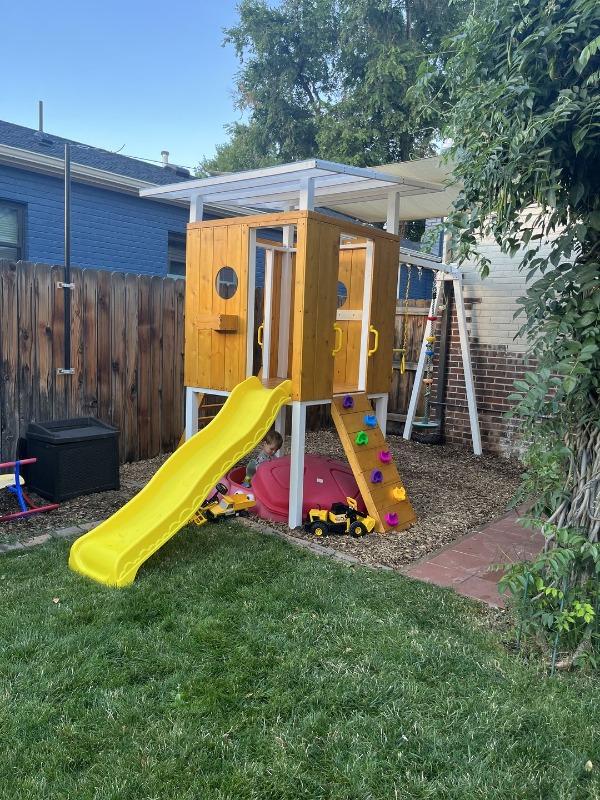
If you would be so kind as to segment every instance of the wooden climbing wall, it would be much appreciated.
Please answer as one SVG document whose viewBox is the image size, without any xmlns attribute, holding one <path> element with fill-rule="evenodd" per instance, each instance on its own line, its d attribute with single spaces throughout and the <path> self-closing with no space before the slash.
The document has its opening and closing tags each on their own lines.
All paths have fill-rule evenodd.
<svg viewBox="0 0 600 800">
<path fill-rule="evenodd" d="M 393 460 L 388 463 L 383 463 L 380 455 L 381 451 L 389 452 L 381 430 L 379 426 L 369 427 L 365 422 L 365 415 L 375 415 L 372 406 L 365 392 L 335 397 L 332 404 L 332 417 L 359 488 L 369 514 L 377 521 L 376 530 L 381 533 L 393 530 L 405 529 L 415 522 L 416 517 Z M 364 444 L 357 444 L 356 437 L 361 432 L 365 433 L 369 441 Z M 353 408 L 344 408 L 344 396 L 353 398 Z M 374 482 L 373 476 L 374 469 L 381 473 L 381 482 Z M 404 499 L 398 499 L 396 493 L 404 494 Z"/>
</svg>

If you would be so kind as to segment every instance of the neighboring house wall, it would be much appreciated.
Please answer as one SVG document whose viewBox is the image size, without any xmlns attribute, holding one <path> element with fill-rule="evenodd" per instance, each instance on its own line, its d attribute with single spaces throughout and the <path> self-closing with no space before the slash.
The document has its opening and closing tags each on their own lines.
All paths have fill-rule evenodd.
<svg viewBox="0 0 600 800">
<path fill-rule="evenodd" d="M 189 214 L 188 209 L 82 184 L 72 181 L 71 260 L 74 266 L 103 268 L 121 271 L 163 275 L 167 273 L 168 232 L 185 233 Z M 25 204 L 24 260 L 63 264 L 64 198 L 63 182 L 60 178 L 0 165 L 0 199 Z"/>
<path fill-rule="evenodd" d="M 513 381 L 522 378 L 525 371 L 534 364 L 527 356 L 527 342 L 517 335 L 524 319 L 521 315 L 515 319 L 514 314 L 519 308 L 517 299 L 525 294 L 525 275 L 519 271 L 520 257 L 510 258 L 492 241 L 484 241 L 480 249 L 491 261 L 489 278 L 481 279 L 474 265 L 463 265 L 465 306 L 471 345 L 471 353 L 483 448 L 487 451 L 510 455 L 516 454 L 520 451 L 519 421 L 507 419 L 505 415 L 511 405 L 506 398 L 513 392 Z M 470 444 L 470 430 L 456 317 L 454 312 L 450 340 L 445 414 L 445 433 L 447 441 Z"/>
</svg>

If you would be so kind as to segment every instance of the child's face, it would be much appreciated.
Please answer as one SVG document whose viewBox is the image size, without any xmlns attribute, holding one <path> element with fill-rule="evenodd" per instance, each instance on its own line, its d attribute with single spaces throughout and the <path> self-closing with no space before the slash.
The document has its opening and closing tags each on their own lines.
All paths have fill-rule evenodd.
<svg viewBox="0 0 600 800">
<path fill-rule="evenodd" d="M 276 444 L 274 443 L 265 442 L 263 445 L 263 451 L 266 455 L 271 456 L 272 456 L 277 452 L 278 448 Z"/>
</svg>

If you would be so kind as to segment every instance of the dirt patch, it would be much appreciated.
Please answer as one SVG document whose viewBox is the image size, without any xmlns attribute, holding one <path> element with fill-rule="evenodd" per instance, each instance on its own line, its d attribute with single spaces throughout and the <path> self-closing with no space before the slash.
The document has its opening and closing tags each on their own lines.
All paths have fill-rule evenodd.
<svg viewBox="0 0 600 800">
<path fill-rule="evenodd" d="M 417 522 L 410 530 L 395 534 L 371 535 L 360 539 L 344 536 L 330 536 L 322 543 L 329 547 L 350 554 L 364 563 L 382 564 L 395 568 L 419 559 L 500 516 L 505 512 L 519 482 L 519 467 L 517 463 L 493 456 L 474 457 L 466 448 L 455 446 L 434 446 L 405 442 L 400 436 L 388 436 L 388 442 L 417 514 Z M 46 531 L 106 518 L 117 510 L 143 487 L 169 455 L 165 454 L 152 459 L 121 466 L 121 490 L 85 496 L 63 503 L 58 510 L 9 523 L 0 523 L 0 543 L 26 540 Z M 307 452 L 344 459 L 343 451 L 336 433 L 330 429 L 307 434 Z M 0 492 L 0 514 L 15 509 L 14 500 L 5 492 Z M 297 530 L 293 535 L 310 540 L 312 535 Z M 265 524 L 288 531 L 287 526 L 274 523 Z"/>
</svg>

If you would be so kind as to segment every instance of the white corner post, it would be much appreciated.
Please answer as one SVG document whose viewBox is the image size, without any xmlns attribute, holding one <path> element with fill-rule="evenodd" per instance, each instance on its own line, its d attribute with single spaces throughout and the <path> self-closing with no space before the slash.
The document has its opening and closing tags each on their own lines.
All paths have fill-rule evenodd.
<svg viewBox="0 0 600 800">
<path fill-rule="evenodd" d="M 247 319 L 246 342 L 246 377 L 251 377 L 253 373 L 254 359 L 254 350 L 255 294 L 256 272 L 256 246 L 257 232 L 256 228 L 251 228 L 249 234 L 248 272 Z"/>
<path fill-rule="evenodd" d="M 200 399 L 200 394 L 194 389 L 186 386 L 185 405 L 185 441 L 189 440 L 194 435 L 198 432 L 198 419 Z"/>
<path fill-rule="evenodd" d="M 389 394 L 376 396 L 373 400 L 375 407 L 375 413 L 379 427 L 385 439 L 386 436 L 387 426 L 387 414 Z"/>
<path fill-rule="evenodd" d="M 193 194 L 190 200 L 190 208 L 189 221 L 192 222 L 202 221 L 203 217 L 203 199 L 202 195 L 198 194 Z"/>
<path fill-rule="evenodd" d="M 286 420 L 287 408 L 284 404 L 280 409 L 277 415 L 275 420 L 274 427 L 275 431 L 281 435 L 283 439 L 285 438 L 286 426 Z M 275 457 L 277 458 L 283 456 L 283 448 L 282 448 L 276 452 Z"/>
<path fill-rule="evenodd" d="M 299 210 L 314 210 L 314 178 L 307 178 L 302 181 L 300 186 L 299 203 Z"/>
<path fill-rule="evenodd" d="M 305 446 L 306 414 L 306 405 L 299 401 L 293 401 L 292 406 L 291 455 L 289 495 L 289 503 L 288 522 L 289 528 L 293 529 L 302 525 L 303 486 L 304 474 Z"/>
<path fill-rule="evenodd" d="M 433 324 L 429 319 L 425 327 L 422 344 L 416 371 L 403 433 L 404 440 L 410 440 L 423 378 L 426 358 L 427 342 L 427 338 L 431 335 Z M 432 317 L 437 315 L 437 310 L 441 295 L 441 289 L 444 278 L 444 273 L 438 270 L 435 277 L 437 285 L 436 297 L 431 302 L 428 316 Z"/>
<path fill-rule="evenodd" d="M 291 310 L 292 282 L 292 253 L 290 252 L 294 245 L 294 225 L 284 225 L 282 231 L 282 247 L 290 249 L 283 253 L 281 262 L 280 307 L 278 339 L 277 376 L 284 379 L 288 377 L 288 363 Z"/>
<path fill-rule="evenodd" d="M 360 347 L 359 360 L 358 391 L 366 391 L 368 370 L 369 353 L 370 319 L 374 261 L 374 245 L 372 240 L 367 239 L 365 257 L 363 299 L 361 325 Z"/>
<path fill-rule="evenodd" d="M 262 358 L 262 373 L 264 381 L 270 379 L 270 356 L 272 333 L 272 311 L 273 289 L 274 257 L 274 250 L 265 250 L 265 257 L 264 297 L 263 310 L 263 335 Z"/>
<path fill-rule="evenodd" d="M 400 222 L 400 196 L 399 192 L 395 191 L 388 194 L 387 209 L 386 231 L 391 234 L 398 235 Z"/>
<path fill-rule="evenodd" d="M 470 354 L 469 339 L 464 302 L 462 276 L 453 278 L 455 304 L 456 308 L 463 368 L 470 424 L 473 450 L 475 455 L 482 455 L 481 439 L 475 394 L 473 374 Z"/>
</svg>

